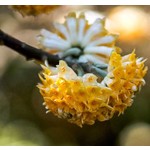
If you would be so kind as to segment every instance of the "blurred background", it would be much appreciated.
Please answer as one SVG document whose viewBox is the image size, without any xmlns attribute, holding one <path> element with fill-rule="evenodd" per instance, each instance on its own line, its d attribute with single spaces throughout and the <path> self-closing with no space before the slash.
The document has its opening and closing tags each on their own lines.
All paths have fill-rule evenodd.
<svg viewBox="0 0 150 150">
<path fill-rule="evenodd" d="M 42 106 L 43 100 L 36 86 L 40 82 L 38 75 L 41 69 L 39 65 L 33 61 L 27 61 L 17 53 L 4 46 L 0 46 L 0 145 L 45 145 L 52 146 L 56 145 L 61 146 L 65 145 L 80 146 L 84 145 L 88 146 L 113 145 L 150 145 L 150 84 L 149 71 L 145 78 L 146 84 L 142 89 L 140 93 L 137 93 L 132 106 L 126 110 L 124 114 L 119 117 L 115 116 L 111 120 L 103 122 L 97 122 L 91 126 L 85 125 L 81 128 L 62 119 L 56 117 L 49 113 L 47 115 L 44 106 Z M 40 34 L 40 28 L 53 29 L 52 22 L 64 22 L 64 17 L 68 12 L 73 11 L 79 12 L 84 11 L 90 23 L 91 23 L 97 18 L 106 17 L 106 28 L 113 33 L 119 33 L 120 35 L 116 45 L 122 48 L 123 52 L 122 55 L 132 52 L 133 49 L 136 49 L 137 56 L 147 58 L 146 65 L 150 66 L 150 18 L 150 6 L 110 6 L 58 6 L 57 7 L 47 6 L 49 11 L 44 14 L 33 16 L 33 13 L 26 15 L 23 11 L 19 12 L 15 11 L 9 6 L 0 6 L 0 29 L 9 34 L 33 46 L 38 47 L 36 40 L 36 36 Z"/>
</svg>

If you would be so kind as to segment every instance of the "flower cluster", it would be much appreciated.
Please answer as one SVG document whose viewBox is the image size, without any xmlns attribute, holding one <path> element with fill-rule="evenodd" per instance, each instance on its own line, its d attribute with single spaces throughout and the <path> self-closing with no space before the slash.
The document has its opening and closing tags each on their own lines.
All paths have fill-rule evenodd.
<svg viewBox="0 0 150 150">
<path fill-rule="evenodd" d="M 70 68 L 67 65 L 64 61 L 60 61 L 60 64 L 58 65 L 56 70 L 51 70 L 49 67 L 43 66 L 44 71 L 42 76 L 40 76 L 42 84 L 37 85 L 44 99 L 44 104 L 49 110 L 60 118 L 64 118 L 71 122 L 81 126 L 84 124 L 93 124 L 96 119 L 100 121 L 104 121 L 110 119 L 115 113 L 122 114 L 126 108 L 132 104 L 132 98 L 134 97 L 134 93 L 145 83 L 143 79 L 144 75 L 146 74 L 147 68 L 144 67 L 144 61 L 140 58 L 136 58 L 134 53 L 122 57 L 114 51 L 110 58 L 109 66 L 109 70 L 108 74 L 101 83 L 97 83 L 97 77 L 91 73 L 87 73 L 82 77 L 77 76 L 77 74 Z"/>
<path fill-rule="evenodd" d="M 41 32 L 40 36 L 38 36 L 38 40 L 42 48 L 49 52 L 49 53 L 58 54 L 62 58 L 71 57 L 71 59 L 76 59 L 76 61 L 81 62 L 93 62 L 98 64 L 102 64 L 106 63 L 107 64 L 112 51 L 116 51 L 119 52 L 120 50 L 119 48 L 115 46 L 115 42 L 118 36 L 118 35 L 111 34 L 104 28 L 105 26 L 105 20 L 103 19 L 96 19 L 96 20 L 92 25 L 88 24 L 88 22 L 85 18 L 85 14 L 81 13 L 78 18 L 77 18 L 75 13 L 69 13 L 64 24 L 54 23 L 54 26 L 56 30 L 55 33 L 53 33 L 45 29 L 42 29 Z"/>
<path fill-rule="evenodd" d="M 140 90 L 141 86 L 145 84 L 144 77 L 147 71 L 147 67 L 145 67 L 143 58 L 137 58 L 134 51 L 128 55 L 122 56 L 119 54 L 116 46 L 114 46 L 115 42 L 116 36 L 108 33 L 104 28 L 103 20 L 98 20 L 92 25 L 88 25 L 82 13 L 77 19 L 72 13 L 67 18 L 67 19 L 64 25 L 57 24 L 58 33 L 56 34 L 50 32 L 42 29 L 42 35 L 39 39 L 41 43 L 45 47 L 49 48 L 50 53 L 59 53 L 61 57 L 65 54 L 65 56 L 70 56 L 75 59 L 80 62 L 91 62 L 99 64 L 107 64 L 108 68 L 104 70 L 108 73 L 107 74 L 102 81 L 98 81 L 98 77 L 92 73 L 86 73 L 82 76 L 78 76 L 73 70 L 73 69 L 68 66 L 65 61 L 61 60 L 55 69 L 47 65 L 42 65 L 43 71 L 40 75 L 41 83 L 37 85 L 43 97 L 45 102 L 43 103 L 48 110 L 47 112 L 51 112 L 60 118 L 66 118 L 69 122 L 74 123 L 82 127 L 83 124 L 94 124 L 96 120 L 103 121 L 107 120 L 111 118 L 116 114 L 121 115 L 127 107 L 131 106 L 136 91 Z M 81 51 L 75 58 L 73 53 L 75 47 Z M 70 55 L 66 55 L 68 50 Z"/>
</svg>

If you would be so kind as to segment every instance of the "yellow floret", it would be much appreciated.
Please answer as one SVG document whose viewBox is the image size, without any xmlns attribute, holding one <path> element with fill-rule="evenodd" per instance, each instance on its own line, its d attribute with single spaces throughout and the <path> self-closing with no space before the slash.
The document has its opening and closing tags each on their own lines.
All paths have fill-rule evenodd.
<svg viewBox="0 0 150 150">
<path fill-rule="evenodd" d="M 114 113 L 122 114 L 127 107 L 131 106 L 133 101 L 134 93 L 145 83 L 143 78 L 147 71 L 147 67 L 144 67 L 144 61 L 140 60 L 136 57 L 134 51 L 133 53 L 123 57 L 115 52 L 113 52 L 110 58 L 109 67 L 114 69 L 109 70 L 107 75 L 100 84 L 97 82 L 97 78 L 94 74 L 88 73 L 81 77 L 77 76 L 77 74 L 69 67 L 67 65 L 64 61 L 60 61 L 59 65 L 56 67 L 58 68 L 57 73 L 52 75 L 51 69 L 47 67 L 43 67 L 44 71 L 42 77 L 40 76 L 42 84 L 37 85 L 44 99 L 45 104 L 49 109 L 50 113 L 51 112 L 60 118 L 64 118 L 71 122 L 76 124 L 82 127 L 83 124 L 94 124 L 96 120 L 103 121 L 107 120 L 113 117 Z M 119 59 L 119 64 L 116 59 L 116 58 Z"/>
</svg>

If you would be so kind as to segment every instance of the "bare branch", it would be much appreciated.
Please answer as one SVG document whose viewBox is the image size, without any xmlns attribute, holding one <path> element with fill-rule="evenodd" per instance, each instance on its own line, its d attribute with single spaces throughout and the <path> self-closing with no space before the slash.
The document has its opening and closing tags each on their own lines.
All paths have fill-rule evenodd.
<svg viewBox="0 0 150 150">
<path fill-rule="evenodd" d="M 0 44 L 3 45 L 7 46 L 8 47 L 17 52 L 25 57 L 26 57 L 27 60 L 35 59 L 41 62 L 43 62 L 47 59 L 50 65 L 54 66 L 58 64 L 59 62 L 59 57 L 56 55 L 52 55 L 40 49 L 38 49 L 16 39 L 0 30 Z"/>
</svg>

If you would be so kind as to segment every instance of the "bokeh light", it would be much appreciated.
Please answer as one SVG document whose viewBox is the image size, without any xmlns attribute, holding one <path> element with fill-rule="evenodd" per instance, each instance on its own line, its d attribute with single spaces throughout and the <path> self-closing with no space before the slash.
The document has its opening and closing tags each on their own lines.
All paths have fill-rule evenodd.
<svg viewBox="0 0 150 150">
<path fill-rule="evenodd" d="M 109 19 L 109 23 L 108 27 L 112 32 L 116 32 L 120 34 L 120 39 L 123 40 L 130 42 L 135 39 L 138 39 L 144 37 L 148 35 L 149 23 L 148 14 L 143 10 L 137 7 L 132 6 L 134 7 L 119 6 L 111 10 L 108 16 Z"/>
<path fill-rule="evenodd" d="M 120 145 L 131 146 L 149 146 L 150 144 L 150 124 L 142 122 L 138 123 L 137 123 L 127 126 L 120 134 Z"/>
</svg>

